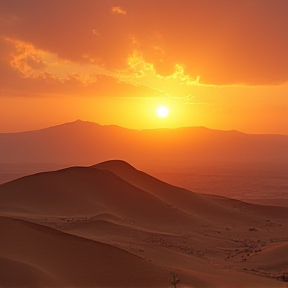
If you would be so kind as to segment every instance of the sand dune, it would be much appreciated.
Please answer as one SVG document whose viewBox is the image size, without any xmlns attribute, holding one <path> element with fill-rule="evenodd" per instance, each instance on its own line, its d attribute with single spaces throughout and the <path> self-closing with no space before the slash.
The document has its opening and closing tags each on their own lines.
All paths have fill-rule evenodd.
<svg viewBox="0 0 288 288">
<path fill-rule="evenodd" d="M 21 178 L 0 186 L 0 207 L 2 212 L 25 215 L 50 216 L 92 217 L 100 213 L 106 212 L 117 216 L 122 219 L 135 222 L 151 228 L 165 229 L 166 225 L 170 229 L 174 228 L 187 230 L 189 226 L 195 222 L 193 218 L 158 198 L 130 184 L 112 172 L 86 167 L 74 167 L 52 172 L 47 172 Z"/>
<path fill-rule="evenodd" d="M 219 196 L 203 195 L 170 185 L 136 169 L 128 163 L 116 160 L 98 164 L 91 167 L 74 167 L 52 172 L 45 172 L 25 177 L 0 185 L 0 215 L 1 234 L 0 267 L 0 286 L 11 287 L 167 287 L 169 283 L 168 274 L 171 270 L 177 272 L 181 279 L 181 287 L 263 287 L 285 287 L 281 277 L 288 269 L 287 253 L 288 233 L 288 208 L 250 204 Z M 22 271 L 17 278 L 13 277 L 18 270 Z"/>
<path fill-rule="evenodd" d="M 266 271 L 271 271 L 275 272 L 280 271 L 284 267 L 288 267 L 288 241 L 286 241 L 282 243 L 277 243 L 275 244 L 273 243 L 264 248 L 261 254 L 255 255 L 251 259 L 249 262 L 250 267 L 255 267 L 258 269 Z"/>
<path fill-rule="evenodd" d="M 241 222 L 247 222 L 252 216 L 255 217 L 260 216 L 262 212 L 264 216 L 270 215 L 284 217 L 287 212 L 287 208 L 262 206 L 258 205 L 251 205 L 245 202 L 225 197 L 195 193 L 185 189 L 171 185 L 136 169 L 127 162 L 119 160 L 110 160 L 92 166 L 92 167 L 105 170 L 111 171 L 126 181 L 139 188 L 182 210 L 196 217 L 204 219 L 209 222 L 211 214 L 217 215 L 218 219 L 222 219 L 222 224 L 224 224 L 227 219 L 234 219 Z M 250 211 L 253 215 L 249 214 Z"/>
<path fill-rule="evenodd" d="M 53 229 L 30 223 L 24 221 L 0 217 L 1 230 L 6 232 L 1 234 L 1 254 L 0 285 L 5 285 L 5 287 L 30 287 L 31 283 L 35 287 L 92 287 L 135 287 L 135 282 L 140 287 L 156 287 L 165 282 L 166 270 L 118 248 L 109 245 L 62 233 Z M 29 273 L 21 273 L 20 277 L 15 277 L 18 273 L 18 268 Z"/>
<path fill-rule="evenodd" d="M 1 267 L 0 275 L 1 279 L 0 282 L 2 286 L 0 287 L 28 287 L 35 288 L 43 285 L 43 287 L 55 287 L 59 286 L 57 279 L 52 275 L 43 270 L 29 261 L 25 260 L 28 258 L 24 258 L 21 260 L 16 260 L 4 257 L 0 257 L 0 269 Z"/>
</svg>

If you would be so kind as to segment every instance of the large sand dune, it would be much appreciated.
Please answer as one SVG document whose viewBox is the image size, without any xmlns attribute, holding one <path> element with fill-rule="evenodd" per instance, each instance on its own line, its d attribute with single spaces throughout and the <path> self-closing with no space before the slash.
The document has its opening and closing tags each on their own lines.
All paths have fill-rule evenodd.
<svg viewBox="0 0 288 288">
<path fill-rule="evenodd" d="M 0 210 L 9 214 L 14 213 L 23 215 L 52 216 L 65 217 L 63 216 L 78 217 L 91 217 L 101 213 L 111 213 L 127 221 L 131 221 L 160 229 L 166 226 L 172 229 L 174 227 L 183 229 L 193 223 L 194 219 L 176 207 L 173 207 L 160 199 L 130 184 L 110 171 L 90 168 L 88 167 L 75 167 L 52 172 L 47 172 L 25 177 L 8 183 L 0 185 Z"/>
<path fill-rule="evenodd" d="M 76 236 L 72 236 L 49 228 L 19 220 L 0 217 L 1 230 L 6 232 L 1 234 L 1 263 L 1 284 L 10 287 L 30 287 L 31 283 L 33 287 L 51 287 L 55 286 L 64 287 L 135 287 L 135 285 L 142 287 L 153 287 L 161 284 L 165 278 L 165 270 L 138 257 L 132 254 L 110 245 L 84 239 Z M 23 269 L 29 272 L 18 276 Z M 3 268 L 6 273 L 3 273 Z"/>
<path fill-rule="evenodd" d="M 288 233 L 288 208 L 249 204 L 236 200 L 208 195 L 203 195 L 170 185 L 136 169 L 124 161 L 109 161 L 89 167 L 76 167 L 31 175 L 0 185 L 1 236 L 0 263 L 0 287 L 169 287 L 169 271 L 177 272 L 181 280 L 180 287 L 286 287 L 281 277 L 288 269 L 287 253 Z"/>
<path fill-rule="evenodd" d="M 206 218 L 207 221 L 211 220 L 210 215 L 213 214 L 217 215 L 218 220 L 221 216 L 223 221 L 229 218 L 229 220 L 233 219 L 236 217 L 238 221 L 246 221 L 252 217 L 250 216 L 256 217 L 261 216 L 262 211 L 265 215 L 270 214 L 274 216 L 284 217 L 287 212 L 286 208 L 277 207 L 272 207 L 257 205 L 250 205 L 242 201 L 234 200 L 224 197 L 194 193 L 186 189 L 185 189 L 171 185 L 136 169 L 125 161 L 117 160 L 110 160 L 91 166 L 95 168 L 111 171 L 126 181 L 143 190 L 153 195 L 170 204 L 182 209 L 188 213 L 202 218 Z M 253 215 L 249 214 L 250 211 Z"/>
</svg>

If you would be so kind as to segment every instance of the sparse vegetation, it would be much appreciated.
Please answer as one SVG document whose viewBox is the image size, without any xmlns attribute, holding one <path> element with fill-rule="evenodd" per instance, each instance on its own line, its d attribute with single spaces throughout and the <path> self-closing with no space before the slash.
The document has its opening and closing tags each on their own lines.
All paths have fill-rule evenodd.
<svg viewBox="0 0 288 288">
<path fill-rule="evenodd" d="M 176 288 L 178 283 L 180 282 L 180 280 L 177 274 L 171 271 L 170 272 L 170 283 L 172 288 Z"/>
<path fill-rule="evenodd" d="M 282 274 L 281 278 L 284 282 L 288 282 L 288 273 L 283 273 L 283 276 Z"/>
<path fill-rule="evenodd" d="M 249 228 L 249 231 L 258 231 L 256 228 L 252 227 L 253 228 Z"/>
</svg>

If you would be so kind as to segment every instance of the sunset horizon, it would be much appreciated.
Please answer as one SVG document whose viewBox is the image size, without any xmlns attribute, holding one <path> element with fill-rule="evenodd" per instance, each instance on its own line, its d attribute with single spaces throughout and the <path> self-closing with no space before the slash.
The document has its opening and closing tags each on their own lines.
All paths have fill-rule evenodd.
<svg viewBox="0 0 288 288">
<path fill-rule="evenodd" d="M 99 125 L 104 127 L 107 126 L 115 126 L 126 129 L 131 130 L 141 131 L 144 130 L 172 130 L 184 128 L 201 128 L 210 130 L 221 131 L 228 131 L 226 132 L 233 131 L 238 132 L 243 134 L 258 135 L 277 135 L 288 136 L 288 134 L 280 133 L 259 133 L 261 132 L 255 133 L 247 133 L 247 132 L 234 129 L 221 129 L 213 128 L 201 125 L 197 126 L 182 126 L 168 127 L 164 126 L 141 128 L 135 128 L 127 127 L 116 124 L 110 123 L 106 124 L 106 123 L 103 124 L 93 121 L 81 119 L 72 119 L 71 121 L 47 124 L 49 126 L 41 126 L 31 127 L 30 129 L 24 130 L 19 130 L 0 131 L 0 133 L 7 134 L 19 133 L 37 131 L 64 125 L 69 124 L 77 123 L 78 122 L 89 123 Z"/>
<path fill-rule="evenodd" d="M 287 288 L 288 275 L 288 0 L 37 0 L 0 0 L 0 278 L 0 287 L 43 288 L 208 288 Z"/>
<path fill-rule="evenodd" d="M 24 2 L 1 0 L 0 25 L 1 66 L 0 95 L 1 99 L 0 132 L 25 131 L 81 119 L 106 125 L 113 124 L 134 129 L 179 127 L 186 126 L 204 126 L 212 129 L 229 130 L 235 129 L 246 133 L 267 134 L 288 134 L 287 113 L 288 109 L 287 34 L 287 1 L 280 0 L 275 3 L 270 0 L 238 1 L 191 1 L 185 0 L 160 2 L 118 0 L 114 3 L 104 0 L 84 1 L 37 2 L 30 0 Z M 155 110 L 160 106 L 167 106 L 170 112 L 168 117 L 157 117 Z"/>
</svg>

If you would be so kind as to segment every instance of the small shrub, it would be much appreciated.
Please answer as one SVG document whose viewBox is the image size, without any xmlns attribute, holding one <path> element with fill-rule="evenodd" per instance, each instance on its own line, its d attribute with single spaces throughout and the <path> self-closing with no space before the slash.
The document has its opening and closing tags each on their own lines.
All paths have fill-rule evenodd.
<svg viewBox="0 0 288 288">
<path fill-rule="evenodd" d="M 258 231 L 256 228 L 252 227 L 253 228 L 249 228 L 249 231 Z"/>
<path fill-rule="evenodd" d="M 283 276 L 282 274 L 281 278 L 284 282 L 288 282 L 288 273 L 283 273 Z"/>
<path fill-rule="evenodd" d="M 177 274 L 171 271 L 170 272 L 170 283 L 172 288 L 176 288 L 178 283 L 180 282 L 180 279 L 179 279 Z"/>
</svg>

